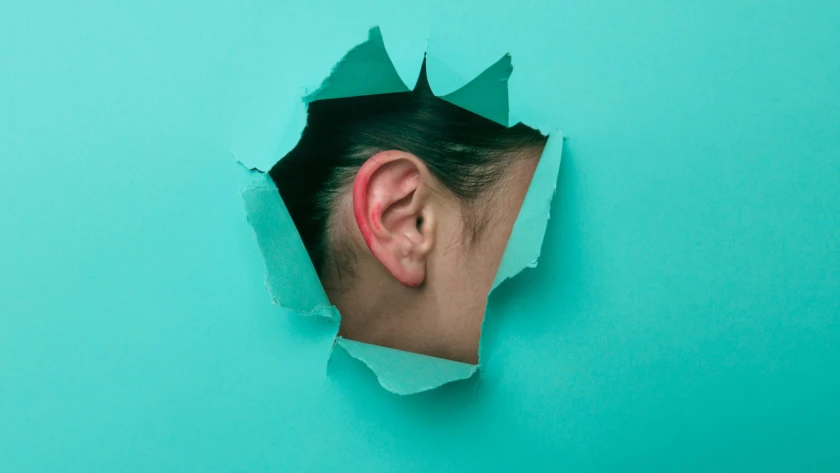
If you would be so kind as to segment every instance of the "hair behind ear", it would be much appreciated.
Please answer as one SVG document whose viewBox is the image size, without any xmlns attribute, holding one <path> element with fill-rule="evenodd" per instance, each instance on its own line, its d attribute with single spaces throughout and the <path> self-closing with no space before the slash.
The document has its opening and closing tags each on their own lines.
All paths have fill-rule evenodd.
<svg viewBox="0 0 840 473">
<path fill-rule="evenodd" d="M 379 152 L 390 150 L 404 151 L 421 159 L 438 181 L 467 205 L 481 197 L 504 173 L 506 163 L 515 155 L 512 151 L 544 145 L 546 138 L 536 131 L 520 124 L 509 128 L 456 106 L 435 96 L 430 90 L 424 62 L 417 84 L 412 92 L 321 100 L 309 103 L 307 124 L 297 145 L 269 171 L 298 230 L 318 274 L 323 277 L 328 251 L 334 251 L 336 243 L 330 240 L 327 235 L 339 193 L 367 159 Z M 338 264 L 341 258 L 331 258 Z"/>
</svg>

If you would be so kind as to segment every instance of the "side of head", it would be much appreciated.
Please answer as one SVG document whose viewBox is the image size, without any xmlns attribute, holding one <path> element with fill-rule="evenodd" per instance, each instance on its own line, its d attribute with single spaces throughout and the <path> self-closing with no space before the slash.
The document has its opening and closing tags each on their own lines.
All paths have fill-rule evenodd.
<svg viewBox="0 0 840 473">
<path fill-rule="evenodd" d="M 327 293 L 342 315 L 341 334 L 350 339 L 476 364 L 479 337 L 487 296 L 508 238 L 546 140 L 541 134 L 521 124 L 508 128 L 433 96 L 426 79 L 424 67 L 414 92 L 315 101 L 309 104 L 307 125 L 297 146 L 269 171 L 298 230 Z"/>
</svg>

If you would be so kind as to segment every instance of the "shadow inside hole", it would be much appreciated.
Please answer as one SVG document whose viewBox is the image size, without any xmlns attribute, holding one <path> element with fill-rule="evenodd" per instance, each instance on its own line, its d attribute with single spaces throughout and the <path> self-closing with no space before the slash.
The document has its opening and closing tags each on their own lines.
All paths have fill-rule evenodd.
<svg viewBox="0 0 840 473">
<path fill-rule="evenodd" d="M 502 260 L 505 265 L 504 278 L 514 275 L 537 254 L 536 244 L 543 240 L 544 214 L 530 211 L 510 258 L 506 248 L 527 193 L 536 209 L 549 204 L 561 148 L 534 129 L 521 124 L 507 127 L 432 95 L 422 70 L 418 88 L 410 92 L 321 100 L 310 103 L 306 126 L 298 144 L 269 171 L 332 304 L 342 311 L 341 336 L 346 339 L 476 366 L 479 362 L 478 348 L 487 297 Z M 535 198 L 530 191 L 535 167 L 542 178 L 550 168 L 549 188 L 543 177 Z M 541 164 L 537 158 L 550 147 L 558 152 Z M 458 205 L 472 211 L 455 215 Z M 533 248 L 524 260 L 522 248 Z"/>
<path fill-rule="evenodd" d="M 484 289 L 482 280 L 497 274 L 499 280 L 515 275 L 536 257 L 545 227 L 544 214 L 556 182 L 554 178 L 561 155 L 549 161 L 551 179 L 542 179 L 534 195 L 546 197 L 526 213 L 510 255 L 505 249 L 503 229 L 520 214 L 513 205 L 528 186 L 514 159 L 539 146 L 550 146 L 539 133 L 523 125 L 507 127 L 509 112 L 507 81 L 513 68 L 508 54 L 460 90 L 441 98 L 431 92 L 425 74 L 425 61 L 415 89 L 411 92 L 397 83 L 378 30 L 372 30 L 368 41 L 348 53 L 317 92 L 303 99 L 309 105 L 299 142 L 272 167 L 260 191 L 272 186 L 284 203 L 253 200 L 251 208 L 263 213 L 255 222 L 276 233 L 271 236 L 255 228 L 268 268 L 270 292 L 281 307 L 289 300 L 303 314 L 333 303 L 345 312 L 342 322 L 342 337 L 357 341 L 355 348 L 340 342 L 352 357 L 368 365 L 386 389 L 393 384 L 402 354 L 419 353 L 436 359 L 421 366 L 409 361 L 405 376 L 415 378 L 406 385 L 422 390 L 428 385 L 415 381 L 427 374 L 434 384 L 448 376 L 449 382 L 465 377 L 466 370 L 454 365 L 468 366 L 474 374 L 490 284 Z M 386 225 L 374 218 L 378 207 L 384 211 L 389 202 L 367 202 L 366 193 L 355 188 L 364 167 L 371 163 L 381 167 L 389 163 L 382 153 L 403 153 L 403 160 L 432 171 L 421 175 L 449 190 L 457 200 L 487 200 L 485 193 L 493 183 L 517 184 L 516 193 L 504 195 L 501 201 L 487 206 L 507 219 L 484 226 L 494 245 L 482 248 L 483 263 L 464 269 L 457 265 L 442 264 L 446 258 L 438 254 L 435 277 L 438 291 L 429 298 L 433 304 L 407 306 L 422 298 L 394 296 L 425 282 L 426 274 L 410 274 L 394 268 L 392 258 L 374 254 L 372 227 L 381 231 Z M 345 227 L 357 228 L 350 217 L 344 222 L 343 215 L 353 215 L 365 242 L 344 241 L 332 231 L 332 219 L 339 218 Z M 279 225 L 263 211 L 272 206 L 280 209 L 284 226 L 293 221 L 300 239 L 276 236 Z M 353 276 L 353 265 L 360 255 L 367 259 L 362 278 L 343 288 L 352 295 L 345 299 L 334 283 Z M 425 217 L 410 219 L 417 238 L 406 238 L 413 246 L 424 238 Z M 392 324 L 371 329 L 371 323 L 404 310 L 415 309 Z M 376 87 L 355 88 L 378 75 L 389 79 Z M 496 250 L 502 253 L 504 271 L 492 269 Z M 370 263 L 367 252 L 353 250 L 366 244 L 382 267 Z M 406 186 L 393 184 L 393 202 L 409 199 L 396 195 Z M 394 348 L 403 353 L 389 359 L 387 349 L 371 350 L 374 346 Z M 499 174 L 516 175 L 516 179 L 498 180 Z M 310 264 L 321 271 L 307 278 Z M 348 194 L 353 197 L 349 214 L 345 203 Z M 436 371 L 446 359 L 453 365 Z M 381 277 L 383 268 L 391 273 L 391 279 Z M 379 285 L 385 290 L 359 292 Z M 355 335 L 349 335 L 346 327 L 355 325 Z M 400 331 L 405 332 L 394 339 L 384 338 Z M 423 194 L 418 186 L 408 196 Z M 472 383 L 454 383 L 458 390 Z M 452 312 L 444 316 L 435 312 L 441 309 Z M 451 294 L 470 294 L 466 300 Z M 346 258 L 347 266 L 333 264 Z M 349 252 L 343 243 L 355 243 Z M 442 232 L 442 240 L 452 232 Z M 510 159 L 497 162 L 502 155 Z M 367 287 L 369 280 L 379 278 Z"/>
</svg>

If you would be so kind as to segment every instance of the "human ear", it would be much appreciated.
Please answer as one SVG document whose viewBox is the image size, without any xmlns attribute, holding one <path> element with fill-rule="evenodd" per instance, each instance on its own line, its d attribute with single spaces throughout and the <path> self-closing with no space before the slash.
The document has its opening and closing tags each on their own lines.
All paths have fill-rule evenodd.
<svg viewBox="0 0 840 473">
<path fill-rule="evenodd" d="M 408 287 L 419 287 L 425 280 L 427 258 L 434 244 L 435 213 L 431 205 L 431 190 L 423 183 L 431 177 L 425 164 L 413 154 L 393 150 L 380 152 L 367 159 L 356 174 L 353 185 L 353 205 L 355 220 L 366 243 L 373 255 L 396 280 Z"/>
</svg>

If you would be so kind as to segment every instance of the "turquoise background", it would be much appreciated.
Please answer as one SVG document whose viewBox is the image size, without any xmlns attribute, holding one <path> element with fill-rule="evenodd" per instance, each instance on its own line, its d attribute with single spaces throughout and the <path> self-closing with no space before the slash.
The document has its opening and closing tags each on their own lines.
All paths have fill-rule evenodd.
<svg viewBox="0 0 840 473">
<path fill-rule="evenodd" d="M 0 5 L 0 243 L 0 472 L 457 471 L 840 471 L 840 98 L 840 2 L 812 1 L 470 2 L 405 6 L 390 2 L 139 2 L 6 2 Z M 473 379 L 405 398 L 384 391 L 364 366 L 338 350 L 325 371 L 324 351 L 306 335 L 323 331 L 310 320 L 289 317 L 270 304 L 263 283 L 263 265 L 237 193 L 248 177 L 231 158 L 231 147 L 245 136 L 273 136 L 300 86 L 325 77 L 333 63 L 378 23 L 386 37 L 422 31 L 425 20 L 431 25 L 431 48 L 469 78 L 510 50 L 515 68 L 510 94 L 536 103 L 533 113 L 552 117 L 568 137 L 541 263 L 494 292 L 484 334 L 484 373 Z"/>
</svg>

